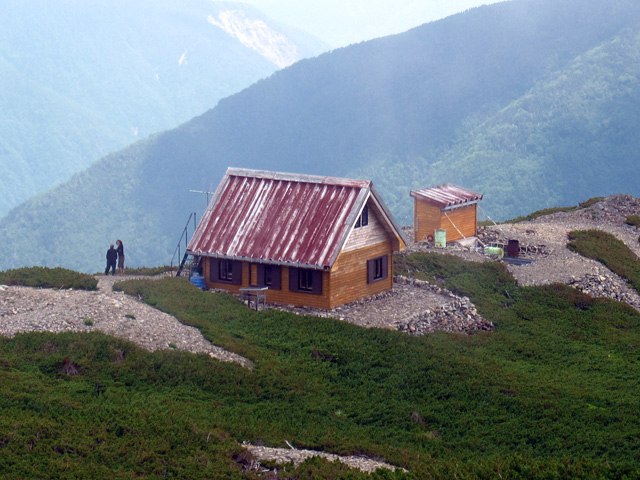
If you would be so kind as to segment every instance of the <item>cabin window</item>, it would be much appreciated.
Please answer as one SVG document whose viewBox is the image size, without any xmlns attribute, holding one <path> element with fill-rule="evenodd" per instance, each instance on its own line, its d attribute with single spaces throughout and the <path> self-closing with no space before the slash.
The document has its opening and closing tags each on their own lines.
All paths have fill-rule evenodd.
<svg viewBox="0 0 640 480">
<path fill-rule="evenodd" d="M 242 263 L 239 261 L 224 259 L 210 258 L 210 280 L 213 282 L 222 282 L 237 285 L 241 285 L 242 275 Z"/>
<path fill-rule="evenodd" d="M 312 271 L 308 270 L 298 270 L 298 289 L 302 291 L 309 291 L 309 292 L 313 290 L 313 278 Z"/>
<path fill-rule="evenodd" d="M 367 269 L 368 283 L 373 283 L 388 278 L 389 264 L 389 259 L 388 255 L 384 255 L 367 261 Z"/>
<path fill-rule="evenodd" d="M 221 260 L 219 263 L 219 280 L 222 281 L 233 282 L 233 265 L 231 261 L 227 260 Z"/>
<path fill-rule="evenodd" d="M 368 225 L 368 205 L 365 205 L 361 213 L 356 222 L 355 228 L 358 228 L 363 227 Z"/>
<path fill-rule="evenodd" d="M 374 260 L 373 265 L 374 274 L 373 279 L 376 280 L 381 279 L 383 276 L 383 265 L 382 258 L 378 258 Z"/>
<path fill-rule="evenodd" d="M 317 295 L 322 295 L 322 271 L 309 269 L 295 268 L 289 268 L 289 290 L 292 292 L 307 293 Z"/>
<path fill-rule="evenodd" d="M 253 286 L 264 287 L 268 287 L 273 290 L 281 290 L 281 266 L 277 265 L 251 264 L 250 269 L 250 284 Z"/>
</svg>

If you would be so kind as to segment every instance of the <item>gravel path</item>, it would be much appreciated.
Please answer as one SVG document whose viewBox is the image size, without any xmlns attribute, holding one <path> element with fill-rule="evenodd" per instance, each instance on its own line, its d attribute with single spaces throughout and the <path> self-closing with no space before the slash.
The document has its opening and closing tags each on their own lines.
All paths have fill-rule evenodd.
<svg viewBox="0 0 640 480">
<path fill-rule="evenodd" d="M 184 325 L 175 318 L 120 292 L 112 292 L 113 282 L 140 277 L 96 276 L 99 281 L 97 291 L 39 289 L 35 288 L 14 286 L 0 286 L 0 334 L 11 337 L 19 332 L 42 331 L 56 332 L 71 331 L 89 331 L 98 330 L 106 334 L 131 341 L 150 351 L 173 348 L 196 353 L 205 353 L 221 361 L 238 363 L 245 367 L 251 368 L 251 361 L 212 344 L 203 337 L 198 329 Z"/>
</svg>

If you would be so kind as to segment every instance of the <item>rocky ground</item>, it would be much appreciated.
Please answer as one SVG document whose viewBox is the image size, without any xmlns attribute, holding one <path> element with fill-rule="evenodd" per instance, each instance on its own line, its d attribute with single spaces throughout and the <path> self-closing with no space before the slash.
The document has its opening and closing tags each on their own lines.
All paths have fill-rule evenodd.
<svg viewBox="0 0 640 480">
<path fill-rule="evenodd" d="M 509 239 L 517 239 L 522 249 L 530 249 L 522 256 L 535 261 L 531 264 L 520 266 L 508 265 L 508 269 L 521 285 L 541 285 L 557 282 L 571 285 L 593 296 L 603 296 L 626 302 L 640 311 L 640 295 L 629 287 L 627 282 L 598 262 L 584 257 L 567 249 L 569 231 L 596 229 L 610 233 L 623 242 L 636 254 L 640 256 L 639 232 L 637 228 L 625 223 L 627 216 L 640 214 L 640 199 L 625 195 L 609 196 L 589 207 L 569 212 L 561 212 L 537 218 L 533 221 L 494 226 L 484 230 L 479 237 L 484 243 L 503 242 Z"/>
<path fill-rule="evenodd" d="M 519 257 L 533 262 L 525 265 L 506 264 L 509 271 L 520 284 L 525 286 L 561 283 L 573 286 L 593 296 L 602 296 L 625 302 L 640 311 L 640 295 L 629 287 L 627 282 L 598 262 L 584 257 L 569 250 L 566 246 L 569 240 L 568 233 L 574 230 L 598 229 L 610 233 L 623 242 L 635 253 L 640 256 L 639 230 L 634 226 L 627 225 L 624 220 L 630 215 L 640 215 L 640 199 L 625 195 L 616 195 L 605 198 L 591 206 L 567 212 L 560 212 L 513 224 L 503 224 L 480 228 L 477 247 L 465 247 L 450 243 L 446 249 L 437 249 L 429 243 L 413 243 L 406 252 L 425 251 L 456 255 L 470 261 L 497 261 L 495 257 L 484 256 L 481 246 L 506 246 L 509 240 L 518 240 L 520 251 Z"/>
<path fill-rule="evenodd" d="M 112 291 L 112 286 L 115 281 L 136 277 L 99 276 L 98 291 L 40 289 L 14 286 L 0 286 L 0 334 L 11 337 L 19 332 L 38 331 L 60 332 L 67 331 L 97 331 L 133 342 L 151 351 L 159 349 L 175 349 L 207 354 L 222 361 L 238 363 L 249 368 L 252 362 L 240 356 L 212 344 L 203 337 L 198 329 L 184 325 L 175 318 L 122 293 Z"/>
<path fill-rule="evenodd" d="M 356 468 L 362 471 L 370 473 L 374 472 L 378 469 L 386 469 L 391 471 L 395 471 L 397 467 L 379 460 L 358 456 L 342 456 L 321 452 L 309 450 L 301 450 L 293 448 L 274 448 L 261 446 L 247 445 L 242 445 L 251 455 L 235 460 L 244 465 L 245 470 L 261 471 L 263 468 L 259 461 L 271 461 L 280 464 L 285 464 L 293 462 L 295 468 L 296 467 L 310 457 L 319 456 L 325 458 L 331 462 L 339 461 L 352 468 Z"/>
<path fill-rule="evenodd" d="M 477 330 L 491 330 L 493 325 L 481 317 L 467 297 L 459 297 L 448 291 L 423 281 L 397 276 L 394 280 L 393 290 L 386 292 L 327 311 L 280 305 L 267 306 L 303 315 L 310 315 L 328 318 L 333 318 L 369 328 L 381 328 L 405 331 L 411 334 L 419 335 L 439 330 L 467 333 Z"/>
</svg>

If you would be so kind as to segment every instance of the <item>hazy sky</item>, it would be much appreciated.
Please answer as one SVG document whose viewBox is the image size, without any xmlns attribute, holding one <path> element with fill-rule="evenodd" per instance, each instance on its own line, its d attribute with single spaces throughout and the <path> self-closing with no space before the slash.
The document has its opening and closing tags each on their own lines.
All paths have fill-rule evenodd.
<svg viewBox="0 0 640 480">
<path fill-rule="evenodd" d="M 470 8 L 485 4 L 495 3 L 503 0 L 244 0 L 244 2 L 253 5 L 274 20 L 298 27 L 316 36 L 334 48 L 361 41 L 402 32 L 424 23 L 439 19 Z"/>
</svg>

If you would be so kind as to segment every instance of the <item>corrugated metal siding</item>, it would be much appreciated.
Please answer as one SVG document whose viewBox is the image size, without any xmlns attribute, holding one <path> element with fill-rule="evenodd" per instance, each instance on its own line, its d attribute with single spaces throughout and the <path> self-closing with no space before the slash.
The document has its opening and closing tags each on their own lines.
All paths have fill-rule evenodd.
<svg viewBox="0 0 640 480">
<path fill-rule="evenodd" d="M 267 171 L 250 177 L 252 171 L 229 169 L 187 248 L 197 254 L 266 261 L 323 268 L 328 268 L 337 256 L 350 227 L 347 219 L 356 207 L 358 196 L 362 190 L 370 188 L 370 182 L 347 180 L 340 184 L 340 179 L 297 175 L 288 180 L 286 174 L 273 174 L 270 178 Z"/>
<path fill-rule="evenodd" d="M 447 184 L 422 190 L 411 191 L 410 196 L 444 208 L 459 205 L 475 201 L 481 200 L 483 195 L 461 187 L 451 184 Z"/>
</svg>

